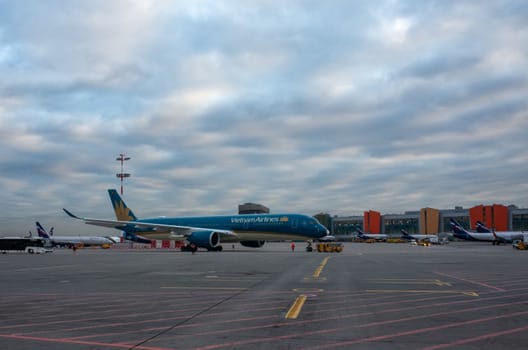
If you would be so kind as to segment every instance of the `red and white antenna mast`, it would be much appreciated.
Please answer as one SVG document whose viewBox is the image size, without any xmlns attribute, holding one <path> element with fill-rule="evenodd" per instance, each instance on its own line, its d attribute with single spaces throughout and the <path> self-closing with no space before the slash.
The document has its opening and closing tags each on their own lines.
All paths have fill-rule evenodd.
<svg viewBox="0 0 528 350">
<path fill-rule="evenodd" d="M 124 153 L 122 153 L 115 159 L 118 161 L 120 161 L 121 171 L 121 172 L 116 174 L 117 177 L 120 178 L 121 184 L 121 188 L 120 192 L 122 196 L 123 194 L 123 179 L 131 176 L 130 173 L 124 173 L 124 162 L 130 160 L 131 158 L 126 156 Z"/>
</svg>

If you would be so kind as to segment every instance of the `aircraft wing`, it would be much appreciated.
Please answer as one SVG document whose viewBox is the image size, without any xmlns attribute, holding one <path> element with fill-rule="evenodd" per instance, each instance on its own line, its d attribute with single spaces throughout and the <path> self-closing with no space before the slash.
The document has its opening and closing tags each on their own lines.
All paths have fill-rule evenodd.
<svg viewBox="0 0 528 350">
<path fill-rule="evenodd" d="M 224 230 L 187 226 L 173 225 L 153 223 L 133 221 L 106 220 L 102 219 L 94 219 L 78 217 L 67 210 L 63 208 L 67 215 L 73 218 L 84 221 L 87 224 L 123 230 L 132 230 L 141 235 L 148 237 L 149 233 L 158 235 L 159 234 L 167 234 L 167 238 L 174 237 L 186 237 L 197 231 L 213 231 L 218 233 L 223 237 L 234 238 L 238 236 L 233 232 L 229 230 Z"/>
<path fill-rule="evenodd" d="M 506 232 L 498 232 L 492 231 L 493 234 L 496 240 L 502 243 L 511 243 L 516 240 L 520 239 L 522 241 L 523 237 L 522 233 Z"/>
</svg>

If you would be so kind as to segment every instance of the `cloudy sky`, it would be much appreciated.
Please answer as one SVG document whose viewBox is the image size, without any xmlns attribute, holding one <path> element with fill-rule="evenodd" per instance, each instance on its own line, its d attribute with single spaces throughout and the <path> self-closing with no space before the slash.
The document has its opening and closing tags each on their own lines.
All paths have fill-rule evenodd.
<svg viewBox="0 0 528 350">
<path fill-rule="evenodd" d="M 1 0 L 0 5 L 0 213 L 1 234 L 26 233 L 38 219 L 47 227 L 54 225 L 57 233 L 116 233 L 68 219 L 61 209 L 65 207 L 83 217 L 114 218 L 105 189 L 119 188 L 117 155 L 124 153 L 132 158 L 124 167 L 133 176 L 125 182 L 125 199 L 138 216 L 234 214 L 239 203 L 260 202 L 275 212 L 328 213 L 339 216 L 360 214 L 369 208 L 384 213 L 399 213 L 428 206 L 443 209 L 498 203 L 528 208 L 528 4 L 525 0 L 497 1 L 218 1 L 35 1 Z"/>
</svg>

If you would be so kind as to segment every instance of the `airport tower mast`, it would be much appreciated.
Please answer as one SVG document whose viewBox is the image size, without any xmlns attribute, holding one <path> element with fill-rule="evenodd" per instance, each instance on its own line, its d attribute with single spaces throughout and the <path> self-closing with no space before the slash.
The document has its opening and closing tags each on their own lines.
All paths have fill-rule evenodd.
<svg viewBox="0 0 528 350">
<path fill-rule="evenodd" d="M 123 179 L 126 178 L 130 177 L 130 173 L 124 173 L 124 162 L 130 160 L 131 158 L 124 155 L 126 154 L 122 153 L 115 159 L 118 161 L 120 161 L 121 168 L 121 172 L 116 174 L 117 177 L 120 178 L 121 184 L 121 188 L 120 192 L 122 196 L 123 194 Z"/>
</svg>

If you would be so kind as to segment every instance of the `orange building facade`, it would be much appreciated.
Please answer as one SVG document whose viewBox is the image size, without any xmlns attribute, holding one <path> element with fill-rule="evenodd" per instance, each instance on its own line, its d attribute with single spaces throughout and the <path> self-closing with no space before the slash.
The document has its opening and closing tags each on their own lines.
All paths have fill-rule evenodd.
<svg viewBox="0 0 528 350">
<path fill-rule="evenodd" d="M 500 204 L 495 204 L 491 205 L 479 205 L 469 209 L 469 217 L 471 228 L 476 228 L 476 221 L 481 221 L 486 226 L 497 231 L 508 231 L 509 213 L 508 207 Z M 438 234 L 440 231 L 440 210 L 433 208 L 421 208 L 419 216 L 419 232 L 425 234 Z M 382 216 L 378 211 L 369 210 L 364 213 L 364 224 L 363 222 L 364 231 L 370 233 L 382 233 Z"/>
<path fill-rule="evenodd" d="M 508 207 L 498 204 L 494 204 L 492 205 L 480 205 L 473 207 L 469 209 L 470 223 L 472 228 L 476 227 L 476 222 L 481 221 L 486 226 L 497 231 L 508 231 Z"/>
<path fill-rule="evenodd" d="M 341 236 L 355 236 L 357 227 L 363 227 L 364 232 L 375 234 L 389 234 L 395 237 L 399 235 L 403 229 L 410 233 L 433 234 L 451 232 L 451 220 L 455 220 L 467 229 L 476 230 L 476 221 L 480 221 L 486 226 L 497 231 L 528 231 L 528 208 L 518 208 L 513 205 L 507 206 L 500 204 L 491 205 L 478 205 L 468 209 L 457 207 L 453 209 L 439 209 L 426 207 L 416 211 L 408 211 L 402 214 L 383 214 L 374 210 L 365 211 L 361 214 L 347 217 L 332 217 L 328 213 L 329 228 L 332 233 Z"/>
<path fill-rule="evenodd" d="M 364 213 L 363 230 L 368 233 L 376 234 L 380 234 L 381 232 L 381 213 L 376 211 L 370 210 L 365 212 Z"/>
<path fill-rule="evenodd" d="M 427 234 L 439 234 L 440 213 L 439 209 L 429 208 L 422 208 L 420 211 L 420 233 Z"/>
</svg>

